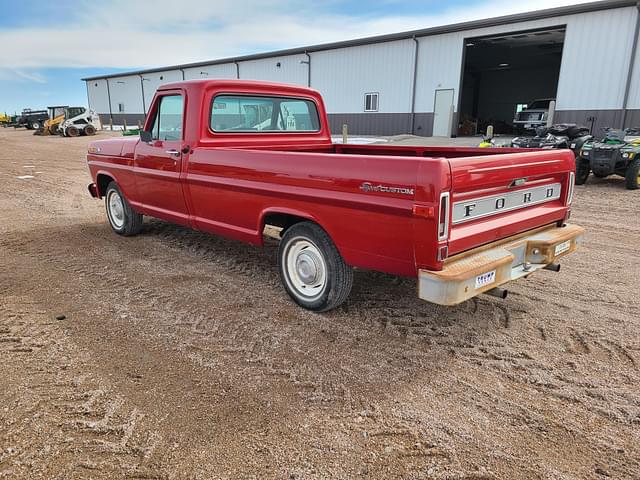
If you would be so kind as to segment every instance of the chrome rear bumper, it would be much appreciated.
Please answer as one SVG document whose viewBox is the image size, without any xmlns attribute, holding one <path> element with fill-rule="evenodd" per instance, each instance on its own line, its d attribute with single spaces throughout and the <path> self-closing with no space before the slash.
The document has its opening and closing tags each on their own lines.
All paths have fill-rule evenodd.
<svg viewBox="0 0 640 480">
<path fill-rule="evenodd" d="M 574 225 L 567 225 L 563 227 L 551 226 L 502 240 L 449 258 L 441 271 L 419 270 L 419 298 L 441 305 L 455 305 L 511 281 L 530 274 L 553 263 L 559 258 L 574 252 L 583 239 L 584 228 Z"/>
</svg>

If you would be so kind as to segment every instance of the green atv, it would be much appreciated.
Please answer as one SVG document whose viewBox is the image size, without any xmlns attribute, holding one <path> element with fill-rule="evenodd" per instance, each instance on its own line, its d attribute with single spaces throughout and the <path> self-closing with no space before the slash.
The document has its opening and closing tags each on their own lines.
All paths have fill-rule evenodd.
<svg viewBox="0 0 640 480">
<path fill-rule="evenodd" d="M 576 162 L 576 184 L 581 185 L 585 183 L 591 171 L 596 177 L 603 178 L 614 174 L 624 177 L 627 189 L 638 189 L 640 185 L 640 128 L 635 128 L 624 130 L 606 129 L 605 138 L 599 141 L 594 140 L 586 142 L 581 149 Z"/>
</svg>

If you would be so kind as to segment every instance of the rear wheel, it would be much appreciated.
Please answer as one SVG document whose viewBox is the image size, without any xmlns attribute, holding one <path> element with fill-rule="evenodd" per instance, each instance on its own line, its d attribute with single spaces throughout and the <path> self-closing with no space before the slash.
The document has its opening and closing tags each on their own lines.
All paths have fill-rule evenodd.
<svg viewBox="0 0 640 480">
<path fill-rule="evenodd" d="M 353 269 L 345 263 L 332 240 L 323 229 L 313 222 L 300 222 L 286 230 L 280 243 L 278 255 L 281 280 L 287 292 L 296 303 L 307 309 L 320 312 L 331 310 L 344 302 L 350 293 L 353 281 Z"/>
<path fill-rule="evenodd" d="M 143 222 L 143 216 L 133 210 L 119 189 L 116 183 L 112 181 L 108 186 L 105 195 L 105 202 L 107 217 L 111 226 L 115 233 L 126 236 L 131 236 L 137 234 L 141 231 Z"/>
<path fill-rule="evenodd" d="M 625 179 L 626 188 L 634 190 L 639 188 L 640 184 L 640 158 L 636 158 L 630 162 L 627 168 Z"/>
<path fill-rule="evenodd" d="M 94 127 L 91 125 L 87 125 L 84 129 L 84 134 L 88 136 L 90 136 L 95 135 L 96 131 L 95 127 Z"/>
<path fill-rule="evenodd" d="M 582 185 L 586 182 L 590 172 L 589 162 L 579 158 L 576 161 L 576 172 L 575 185 Z"/>
<path fill-rule="evenodd" d="M 37 130 L 42 126 L 40 122 L 35 121 L 31 123 L 30 124 L 28 127 L 30 129 Z"/>
</svg>

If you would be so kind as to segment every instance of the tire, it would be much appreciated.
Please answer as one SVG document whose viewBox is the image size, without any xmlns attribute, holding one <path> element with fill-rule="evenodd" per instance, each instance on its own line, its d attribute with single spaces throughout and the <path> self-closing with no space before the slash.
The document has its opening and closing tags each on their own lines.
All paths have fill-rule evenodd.
<svg viewBox="0 0 640 480">
<path fill-rule="evenodd" d="M 33 130 L 37 130 L 42 126 L 40 122 L 34 121 L 36 122 L 32 122 L 29 126 L 29 128 Z"/>
<path fill-rule="evenodd" d="M 581 185 L 585 184 L 589 176 L 590 172 L 590 167 L 588 161 L 584 161 L 580 157 L 576 159 L 576 170 L 575 185 Z"/>
<path fill-rule="evenodd" d="M 626 173 L 625 178 L 625 184 L 627 189 L 634 190 L 638 189 L 640 185 L 640 158 L 636 158 L 628 164 Z"/>
<path fill-rule="evenodd" d="M 95 127 L 92 126 L 94 125 L 88 125 L 84 128 L 84 132 L 83 133 L 88 136 L 92 136 L 95 135 L 96 131 Z"/>
<path fill-rule="evenodd" d="M 107 187 L 105 194 L 105 205 L 107 218 L 111 227 L 115 233 L 125 236 L 131 236 L 137 234 L 142 230 L 143 216 L 133 210 L 115 182 L 111 181 Z"/>
<path fill-rule="evenodd" d="M 345 263 L 332 240 L 324 230 L 316 224 L 311 222 L 302 222 L 293 225 L 285 231 L 279 246 L 278 256 L 279 270 L 282 283 L 290 297 L 299 305 L 306 309 L 319 312 L 324 312 L 337 307 L 345 301 L 351 290 L 353 282 L 353 269 Z"/>
<path fill-rule="evenodd" d="M 66 136 L 71 137 L 78 137 L 80 134 L 80 132 L 77 127 L 76 127 L 72 125 L 66 128 Z"/>
</svg>

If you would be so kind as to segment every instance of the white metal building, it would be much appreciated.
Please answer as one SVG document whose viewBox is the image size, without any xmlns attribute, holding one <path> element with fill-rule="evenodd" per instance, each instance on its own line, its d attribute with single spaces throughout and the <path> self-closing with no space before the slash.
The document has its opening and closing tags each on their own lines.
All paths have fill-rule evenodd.
<svg viewBox="0 0 640 480">
<path fill-rule="evenodd" d="M 323 93 L 333 131 L 339 131 L 343 123 L 348 123 L 350 133 L 387 135 L 409 133 L 426 136 L 465 133 L 470 123 L 480 130 L 488 123 L 496 125 L 497 131 L 509 129 L 516 111 L 535 98 L 556 98 L 556 122 L 574 122 L 592 127 L 595 131 L 602 127 L 640 126 L 640 49 L 637 44 L 640 25 L 640 3 L 635 0 L 606 0 L 596 2 L 382 36 L 246 56 L 83 79 L 86 83 L 89 106 L 100 114 L 104 122 L 133 124 L 144 118 L 156 88 L 163 83 L 200 78 L 234 78 L 263 80 L 311 86 Z"/>
</svg>

